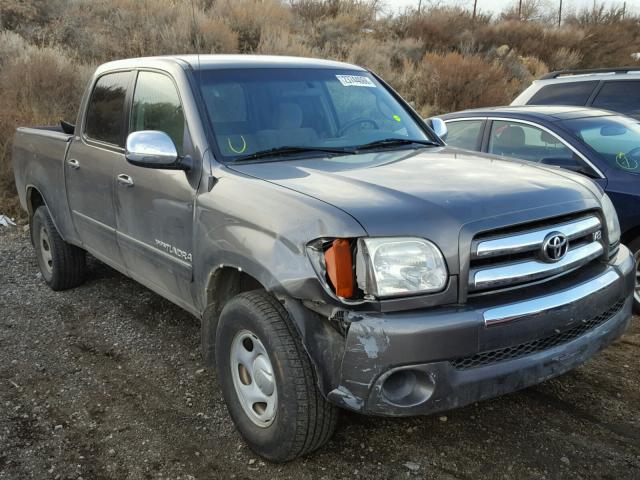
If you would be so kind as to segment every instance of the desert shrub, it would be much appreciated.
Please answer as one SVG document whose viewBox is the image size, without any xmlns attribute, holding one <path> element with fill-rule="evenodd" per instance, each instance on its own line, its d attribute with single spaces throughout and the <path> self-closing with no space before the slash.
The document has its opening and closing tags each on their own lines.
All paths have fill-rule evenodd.
<svg viewBox="0 0 640 480">
<path fill-rule="evenodd" d="M 464 109 L 509 103 L 519 86 L 518 82 L 511 78 L 506 70 L 496 62 L 488 63 L 485 58 L 477 55 L 465 56 L 455 52 L 445 54 L 427 53 L 424 57 L 419 69 L 419 83 L 413 86 L 414 90 L 413 96 L 421 110 L 430 114 L 454 111 Z"/>
<path fill-rule="evenodd" d="M 632 55 L 640 50 L 640 20 L 636 18 L 630 18 L 611 24 L 600 24 L 580 25 L 585 34 L 575 49 L 581 54 L 582 58 L 577 66 L 585 68 L 623 66 L 634 65 L 639 66 L 640 62 L 632 60 Z"/>
<path fill-rule="evenodd" d="M 237 34 L 238 39 L 239 51 L 243 53 L 248 53 L 257 50 L 263 33 L 267 28 L 288 30 L 292 20 L 291 11 L 280 2 L 276 0 L 218 0 L 213 5 L 209 13 L 221 19 Z"/>
<path fill-rule="evenodd" d="M 62 117 L 74 123 L 79 101 L 88 77 L 92 69 L 76 64 L 58 48 L 40 48 L 32 46 L 22 47 L 19 54 L 3 63 L 0 73 L 0 208 L 3 213 L 18 214 L 18 206 L 10 163 L 12 140 L 15 128 L 20 125 L 45 125 L 56 124 Z M 8 35 L 4 34 L 0 38 L 0 51 L 6 51 Z"/>
<path fill-rule="evenodd" d="M 292 13 L 308 24 L 315 24 L 321 21 L 345 15 L 350 16 L 355 22 L 359 23 L 363 26 L 373 23 L 380 12 L 382 7 L 381 2 L 374 0 L 294 0 L 291 5 Z"/>
<path fill-rule="evenodd" d="M 552 54 L 548 60 L 548 65 L 551 70 L 555 70 L 570 69 L 578 66 L 582 58 L 582 54 L 575 50 L 569 49 L 565 47 L 562 47 Z"/>
<path fill-rule="evenodd" d="M 559 29 L 547 28 L 543 23 L 533 22 L 505 21 L 484 26 L 476 32 L 477 40 L 484 48 L 496 47 L 505 44 L 514 49 L 521 55 L 537 57 L 547 64 L 551 63 L 552 56 L 561 48 L 575 50 L 584 37 L 584 32 L 579 29 Z"/>
<path fill-rule="evenodd" d="M 262 32 L 260 41 L 256 53 L 263 54 L 298 56 L 307 57 L 322 56 L 316 54 L 313 50 L 304 43 L 304 39 L 301 35 L 292 33 L 286 30 L 280 30 L 272 28 L 267 28 Z"/>
</svg>

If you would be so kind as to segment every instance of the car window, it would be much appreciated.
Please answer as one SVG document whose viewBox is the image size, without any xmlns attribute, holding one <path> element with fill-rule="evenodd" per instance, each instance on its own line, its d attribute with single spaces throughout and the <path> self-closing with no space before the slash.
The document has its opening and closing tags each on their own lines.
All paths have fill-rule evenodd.
<svg viewBox="0 0 640 480">
<path fill-rule="evenodd" d="M 97 80 L 88 105 L 85 124 L 85 134 L 88 138 L 99 141 L 119 146 L 124 146 L 124 113 L 126 92 L 130 78 L 130 72 L 119 72 L 104 75 Z"/>
<path fill-rule="evenodd" d="M 214 69 L 201 71 L 198 78 L 207 113 L 222 159 L 233 161 L 249 154 L 285 147 L 308 147 L 315 149 L 351 150 L 376 141 L 389 139 L 427 141 L 435 141 L 414 119 L 411 112 L 401 103 L 372 75 L 366 71 L 324 68 L 245 68 L 241 69 Z M 390 148 L 416 148 L 406 142 Z M 354 161 L 353 155 L 350 159 L 340 156 L 345 161 Z"/>
<path fill-rule="evenodd" d="M 498 155 L 557 165 L 580 164 L 579 160 L 574 159 L 573 152 L 555 136 L 540 128 L 515 121 L 498 121 L 492 123 L 489 141 L 489 152 Z"/>
<path fill-rule="evenodd" d="M 173 140 L 179 155 L 183 155 L 183 148 L 185 128 L 185 122 L 183 110 L 176 88 L 171 78 L 164 74 L 143 71 L 138 74 L 133 100 L 131 132 L 146 130 L 156 130 L 164 132 Z"/>
<path fill-rule="evenodd" d="M 464 149 L 473 150 L 477 150 L 479 140 L 482 130 L 484 120 L 457 120 L 446 122 L 448 133 L 446 139 L 446 143 L 451 146 Z"/>
<path fill-rule="evenodd" d="M 588 145 L 599 154 L 610 166 L 626 172 L 640 174 L 640 124 L 629 117 L 617 116 L 591 117 L 564 121 L 563 125 L 579 139 Z"/>
<path fill-rule="evenodd" d="M 591 106 L 615 111 L 636 117 L 640 117 L 640 81 L 607 81 L 601 88 Z"/>
<path fill-rule="evenodd" d="M 585 81 L 583 82 L 571 82 L 548 85 L 541 88 L 527 103 L 530 105 L 585 105 L 598 83 L 597 81 Z"/>
</svg>

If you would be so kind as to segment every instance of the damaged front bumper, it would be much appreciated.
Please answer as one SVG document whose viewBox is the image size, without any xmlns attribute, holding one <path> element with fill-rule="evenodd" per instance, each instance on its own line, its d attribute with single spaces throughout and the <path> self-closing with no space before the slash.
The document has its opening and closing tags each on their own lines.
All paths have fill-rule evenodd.
<svg viewBox="0 0 640 480">
<path fill-rule="evenodd" d="M 331 376 L 338 379 L 326 393 L 328 399 L 341 407 L 367 414 L 400 416 L 428 414 L 461 406 L 521 389 L 559 375 L 582 364 L 623 334 L 630 321 L 634 283 L 634 262 L 627 248 L 621 247 L 615 258 L 607 265 L 599 264 L 567 278 L 556 280 L 552 290 L 548 284 L 470 299 L 466 305 L 395 313 L 348 313 L 350 324 L 341 361 Z"/>
</svg>

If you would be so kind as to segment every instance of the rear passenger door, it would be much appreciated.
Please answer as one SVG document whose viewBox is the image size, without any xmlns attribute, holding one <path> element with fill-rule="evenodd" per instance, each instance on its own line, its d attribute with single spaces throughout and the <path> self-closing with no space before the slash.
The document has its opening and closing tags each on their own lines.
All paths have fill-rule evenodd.
<svg viewBox="0 0 640 480">
<path fill-rule="evenodd" d="M 118 240 L 129 275 L 179 304 L 186 306 L 192 303 L 190 286 L 192 275 L 193 230 L 194 200 L 201 170 L 197 165 L 189 171 L 145 168 L 131 165 L 123 158 L 116 168 L 116 207 Z M 158 71 L 138 71 L 132 101 L 129 132 L 148 130 L 158 130 L 167 133 L 173 141 L 180 156 L 190 156 L 196 159 L 177 86 L 170 75 Z"/>
<path fill-rule="evenodd" d="M 133 75 L 132 71 L 120 71 L 104 74 L 97 79 L 86 103 L 85 114 L 78 129 L 79 133 L 72 142 L 66 158 L 65 177 L 68 201 L 75 227 L 84 247 L 97 257 L 117 268 L 125 269 L 116 237 L 116 217 L 114 207 L 114 174 L 116 166 L 124 162 L 124 142 L 126 131 L 126 114 L 127 96 Z"/>
</svg>

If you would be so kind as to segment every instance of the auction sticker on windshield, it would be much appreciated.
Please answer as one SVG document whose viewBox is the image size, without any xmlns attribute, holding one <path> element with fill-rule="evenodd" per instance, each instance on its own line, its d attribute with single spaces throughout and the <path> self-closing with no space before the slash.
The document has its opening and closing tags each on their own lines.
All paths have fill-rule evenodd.
<svg viewBox="0 0 640 480">
<path fill-rule="evenodd" d="M 370 87 L 376 88 L 376 85 L 372 82 L 370 78 L 364 76 L 350 75 L 336 75 L 336 77 L 340 82 L 344 86 L 351 86 Z"/>
</svg>

